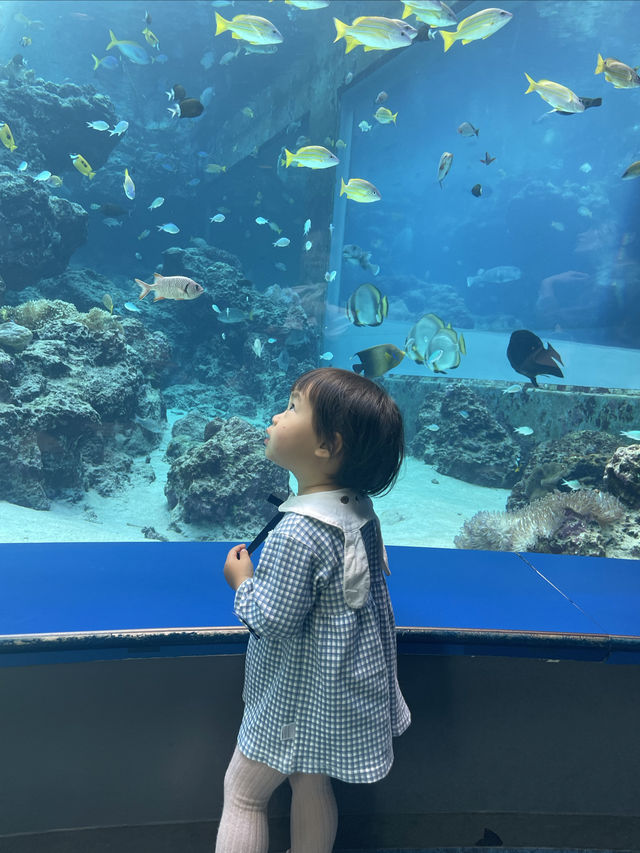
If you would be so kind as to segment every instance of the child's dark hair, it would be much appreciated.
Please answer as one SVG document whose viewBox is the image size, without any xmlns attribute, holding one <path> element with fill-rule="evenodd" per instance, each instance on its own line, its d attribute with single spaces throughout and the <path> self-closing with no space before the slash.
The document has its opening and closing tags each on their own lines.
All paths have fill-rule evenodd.
<svg viewBox="0 0 640 853">
<path fill-rule="evenodd" d="M 291 390 L 307 395 L 313 410 L 313 427 L 318 437 L 332 449 L 337 432 L 342 438 L 342 464 L 335 478 L 340 486 L 373 495 L 380 495 L 390 490 L 397 478 L 404 455 L 404 430 L 402 416 L 395 401 L 375 382 L 346 370 L 327 367 L 308 371 L 297 379 Z"/>
</svg>

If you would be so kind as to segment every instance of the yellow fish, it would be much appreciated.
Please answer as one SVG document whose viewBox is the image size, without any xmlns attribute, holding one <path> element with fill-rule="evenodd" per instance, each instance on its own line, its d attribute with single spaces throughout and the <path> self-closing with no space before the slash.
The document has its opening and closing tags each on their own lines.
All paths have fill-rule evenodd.
<svg viewBox="0 0 640 853">
<path fill-rule="evenodd" d="M 449 26 L 457 24 L 457 19 L 454 13 L 445 3 L 440 0 L 412 0 L 404 3 L 405 8 L 402 17 L 403 20 L 413 13 L 419 21 L 426 23 L 433 27 L 440 27 Z"/>
<path fill-rule="evenodd" d="M 11 151 L 15 150 L 17 146 L 15 142 L 11 131 L 7 123 L 5 123 L 0 126 L 0 141 Z"/>
<path fill-rule="evenodd" d="M 513 18 L 512 13 L 496 8 L 489 8 L 478 12 L 466 18 L 459 23 L 455 31 L 438 30 L 444 41 L 444 52 L 448 51 L 455 41 L 461 40 L 463 45 L 476 40 L 485 39 L 507 24 Z"/>
<path fill-rule="evenodd" d="M 341 183 L 340 196 L 344 193 L 350 199 L 360 203 L 371 203 L 381 200 L 381 195 L 378 189 L 371 183 L 363 179 L 351 178 L 346 185 L 344 181 L 341 177 Z"/>
<path fill-rule="evenodd" d="M 382 375 L 396 366 L 401 362 L 406 353 L 393 344 L 387 343 L 367 348 L 356 353 L 362 363 L 353 365 L 353 370 L 357 373 L 361 373 L 367 378 L 374 378 Z"/>
<path fill-rule="evenodd" d="M 246 14 L 237 15 L 229 22 L 216 11 L 215 15 L 216 23 L 216 36 L 227 30 L 231 31 L 232 38 L 244 40 L 252 44 L 260 45 L 277 44 L 282 43 L 283 39 L 282 35 L 272 23 L 266 19 L 258 16 Z"/>
<path fill-rule="evenodd" d="M 545 79 L 535 82 L 529 75 L 525 73 L 529 86 L 525 93 L 536 92 L 556 110 L 567 113 L 579 113 L 584 112 L 585 106 L 581 99 L 571 90 L 560 84 Z"/>
<path fill-rule="evenodd" d="M 334 23 L 337 33 L 334 43 L 341 38 L 345 38 L 346 44 L 345 54 L 349 52 L 358 45 L 362 45 L 365 51 L 378 50 L 389 50 L 408 46 L 417 34 L 417 30 L 404 21 L 382 17 L 370 16 L 362 16 L 357 18 L 349 25 L 334 17 Z"/>
<path fill-rule="evenodd" d="M 52 174 L 47 180 L 46 182 L 48 186 L 56 188 L 62 186 L 64 180 L 60 177 Z"/>
<path fill-rule="evenodd" d="M 248 106 L 245 106 L 241 111 L 245 116 L 251 119 L 254 118 L 254 113 L 252 109 Z"/>
<path fill-rule="evenodd" d="M 95 172 L 83 156 L 79 154 L 70 154 L 70 156 L 76 169 L 82 174 L 92 179 L 95 177 Z"/>
<path fill-rule="evenodd" d="M 132 201 L 135 197 L 135 185 L 133 181 L 128 172 L 128 168 L 125 168 L 125 176 L 123 184 L 123 188 L 126 196 Z"/>
<path fill-rule="evenodd" d="M 110 313 L 113 314 L 113 310 L 114 306 L 112 298 L 110 294 L 106 293 L 103 296 L 102 301 L 105 306 Z"/>
<path fill-rule="evenodd" d="M 210 163 L 205 167 L 205 171 L 210 174 L 219 174 L 226 171 L 227 167 L 222 165 Z"/>
<path fill-rule="evenodd" d="M 380 106 L 374 114 L 374 118 L 381 124 L 388 124 L 393 122 L 395 124 L 398 113 L 393 113 L 387 108 Z"/>
<path fill-rule="evenodd" d="M 299 167 L 304 167 L 314 169 L 322 169 L 332 167 L 338 165 L 339 161 L 336 155 L 323 146 L 311 146 L 300 147 L 297 152 L 293 153 L 285 148 L 285 166 L 288 167 L 293 163 Z"/>
<path fill-rule="evenodd" d="M 159 40 L 157 36 L 146 26 L 141 33 L 145 36 L 145 39 L 150 46 L 155 49 L 159 49 Z"/>
<path fill-rule="evenodd" d="M 637 73 L 637 67 L 633 68 L 618 60 L 611 58 L 603 59 L 598 53 L 597 65 L 594 73 L 597 74 L 604 72 L 605 79 L 609 82 L 616 88 L 634 88 L 640 86 L 640 77 Z"/>
</svg>

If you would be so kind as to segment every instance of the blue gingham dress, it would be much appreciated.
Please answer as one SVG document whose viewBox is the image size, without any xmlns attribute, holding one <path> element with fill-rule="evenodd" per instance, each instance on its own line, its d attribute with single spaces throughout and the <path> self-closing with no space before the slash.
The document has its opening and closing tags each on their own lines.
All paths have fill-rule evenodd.
<svg viewBox="0 0 640 853">
<path fill-rule="evenodd" d="M 296 772 L 325 774 L 352 783 L 375 782 L 387 774 L 393 761 L 392 737 L 400 735 L 410 724 L 410 713 L 397 683 L 395 622 L 384 574 L 386 560 L 378 523 L 369 498 L 358 494 L 359 507 L 367 509 L 365 525 L 357 529 L 365 565 L 358 581 L 362 606 L 350 607 L 346 602 L 349 529 L 338 521 L 327 523 L 309 515 L 291 497 L 281 509 L 294 504 L 267 539 L 253 577 L 244 581 L 235 592 L 235 613 L 251 630 L 247 651 L 243 697 L 245 706 L 237 747 L 246 757 L 263 763 L 287 775 Z M 355 492 L 343 490 L 322 494 L 336 500 L 355 497 Z"/>
</svg>

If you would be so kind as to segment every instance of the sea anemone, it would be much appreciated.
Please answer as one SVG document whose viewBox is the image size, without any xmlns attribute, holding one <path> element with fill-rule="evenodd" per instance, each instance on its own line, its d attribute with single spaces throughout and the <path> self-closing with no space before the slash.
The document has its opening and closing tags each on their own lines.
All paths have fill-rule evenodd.
<svg viewBox="0 0 640 853">
<path fill-rule="evenodd" d="M 584 517 L 593 519 L 603 527 L 624 517 L 624 508 L 615 496 L 592 489 L 581 489 L 569 493 L 555 491 L 521 509 L 510 512 L 497 512 L 481 511 L 465 522 L 460 533 L 453 541 L 457 548 L 508 551 L 523 551 L 532 550 L 540 539 L 550 539 L 563 522 L 567 510 Z"/>
</svg>

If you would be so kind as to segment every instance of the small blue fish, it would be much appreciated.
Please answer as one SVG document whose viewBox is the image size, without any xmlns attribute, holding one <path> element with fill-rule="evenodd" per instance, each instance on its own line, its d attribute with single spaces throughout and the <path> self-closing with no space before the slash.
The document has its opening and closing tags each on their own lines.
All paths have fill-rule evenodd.
<svg viewBox="0 0 640 853">
<path fill-rule="evenodd" d="M 329 351 L 327 351 L 319 356 L 320 359 L 323 360 L 329 361 L 333 359 L 333 353 Z"/>
<path fill-rule="evenodd" d="M 532 435 L 534 431 L 531 427 L 527 426 L 523 426 L 514 428 L 514 432 L 515 432 L 521 435 L 526 436 Z"/>
<path fill-rule="evenodd" d="M 131 312 L 136 313 L 141 313 L 141 309 L 137 307 L 137 306 L 130 302 L 125 302 L 124 304 L 124 308 Z"/>
<path fill-rule="evenodd" d="M 514 384 L 510 386 L 503 390 L 502 394 L 511 394 L 516 393 L 520 391 L 522 387 L 520 384 Z"/>
<path fill-rule="evenodd" d="M 44 170 L 32 179 L 38 182 L 42 182 L 46 181 L 51 177 L 52 173 L 48 170 Z"/>
<path fill-rule="evenodd" d="M 128 129 L 129 125 L 128 121 L 121 120 L 115 125 L 113 129 L 109 131 L 110 136 L 116 135 L 121 136 Z"/>
<path fill-rule="evenodd" d="M 101 59 L 97 59 L 99 58 L 92 53 L 92 57 L 94 61 L 94 66 L 93 70 L 95 71 L 101 66 L 109 70 L 114 70 L 119 67 L 119 62 L 117 58 L 113 55 L 109 55 Z"/>
<path fill-rule="evenodd" d="M 159 231 L 163 231 L 170 234 L 177 234 L 180 230 L 178 226 L 173 223 L 167 223 L 162 225 L 158 225 L 157 227 Z"/>
<path fill-rule="evenodd" d="M 28 163 L 27 165 L 27 161 L 22 161 L 17 168 L 18 173 L 19 172 L 23 172 L 27 169 Z"/>
</svg>

